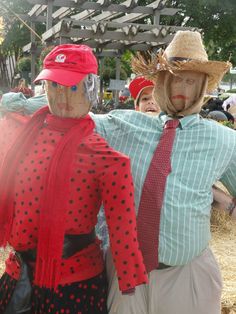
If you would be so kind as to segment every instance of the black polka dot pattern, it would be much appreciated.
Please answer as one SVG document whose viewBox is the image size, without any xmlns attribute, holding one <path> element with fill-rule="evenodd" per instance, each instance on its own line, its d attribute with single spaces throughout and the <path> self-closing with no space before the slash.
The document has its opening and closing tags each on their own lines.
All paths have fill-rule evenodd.
<svg viewBox="0 0 236 314">
<path fill-rule="evenodd" d="M 66 218 L 66 234 L 85 234 L 91 232 L 97 223 L 97 215 L 103 201 L 105 207 L 105 211 L 111 239 L 111 247 L 119 280 L 120 290 L 125 291 L 147 281 L 142 256 L 137 244 L 136 219 L 134 205 L 132 176 L 130 170 L 130 162 L 128 157 L 115 151 L 108 146 L 105 140 L 97 134 L 93 133 L 82 140 L 78 147 L 76 156 L 71 156 L 72 169 L 70 174 L 69 189 L 69 195 L 67 195 Z M 35 138 L 30 148 L 21 159 L 15 176 L 14 193 L 14 204 L 15 208 L 13 224 L 10 241 L 11 246 L 16 250 L 22 251 L 37 247 L 37 241 L 41 208 L 40 203 L 45 187 L 45 178 L 51 161 L 51 157 L 56 146 L 63 137 L 66 131 L 60 128 L 55 127 L 55 123 L 51 123 L 53 118 L 52 115 Z M 100 274 L 104 267 L 102 254 L 98 240 L 87 248 L 71 257 L 67 260 L 63 260 L 61 271 L 61 284 L 85 280 Z M 0 136 L 0 147 L 4 148 L 3 140 Z M 6 145 L 7 132 L 4 139 L 6 150 Z"/>
</svg>

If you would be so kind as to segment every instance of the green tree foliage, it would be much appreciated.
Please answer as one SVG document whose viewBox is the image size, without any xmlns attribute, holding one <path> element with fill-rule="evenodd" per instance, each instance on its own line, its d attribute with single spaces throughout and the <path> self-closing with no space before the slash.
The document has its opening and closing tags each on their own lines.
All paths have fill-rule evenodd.
<svg viewBox="0 0 236 314">
<path fill-rule="evenodd" d="M 24 24 L 20 19 L 18 19 L 16 15 L 27 14 L 32 7 L 26 0 L 1 0 L 0 3 L 1 16 L 3 17 L 4 29 L 4 39 L 0 48 L 3 55 L 10 54 L 15 54 L 17 60 L 21 53 L 22 49 L 24 45 L 28 44 L 30 41 L 30 30 Z M 45 29 L 44 25 L 37 24 L 36 32 L 42 33 Z"/>
<path fill-rule="evenodd" d="M 106 57 L 105 56 L 103 66 L 102 68 L 100 67 L 101 78 L 104 82 L 107 87 L 109 84 L 110 79 L 115 79 L 116 77 L 116 58 Z M 129 51 L 125 51 L 121 57 L 120 77 L 121 80 L 125 80 L 129 77 L 132 72 L 131 71 L 130 62 L 132 57 L 132 53 Z"/>
<path fill-rule="evenodd" d="M 23 46 L 30 41 L 30 36 L 29 32 L 23 24 L 14 16 L 13 12 L 22 13 L 27 13 L 31 6 L 26 5 L 25 1 L 12 1 L 2 0 L 0 4 L 1 9 L 1 13 L 3 17 L 4 27 L 4 32 L 5 34 L 1 49 L 3 54 L 11 53 L 15 53 L 16 57 L 18 57 Z"/>
<path fill-rule="evenodd" d="M 166 4 L 169 7 L 181 9 L 174 17 L 163 17 L 161 22 L 166 25 L 178 25 L 196 27 L 202 30 L 202 34 L 204 35 L 204 40 L 208 53 L 210 59 L 219 60 L 228 60 L 231 54 L 231 61 L 236 67 L 236 25 L 235 21 L 236 11 L 236 0 L 194 0 L 196 1 L 188 0 L 168 0 Z"/>
</svg>

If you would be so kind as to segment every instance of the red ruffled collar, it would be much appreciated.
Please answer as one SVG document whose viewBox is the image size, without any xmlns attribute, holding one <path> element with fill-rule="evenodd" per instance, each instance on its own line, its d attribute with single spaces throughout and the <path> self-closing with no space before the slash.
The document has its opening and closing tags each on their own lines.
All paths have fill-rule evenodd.
<svg viewBox="0 0 236 314">
<path fill-rule="evenodd" d="M 91 117 L 88 115 L 85 116 L 80 118 L 67 118 L 59 117 L 49 113 L 46 117 L 44 121 L 44 125 L 48 126 L 51 129 L 63 132 L 67 131 L 73 127 L 77 125 L 83 121 L 85 123 L 91 122 Z"/>
</svg>

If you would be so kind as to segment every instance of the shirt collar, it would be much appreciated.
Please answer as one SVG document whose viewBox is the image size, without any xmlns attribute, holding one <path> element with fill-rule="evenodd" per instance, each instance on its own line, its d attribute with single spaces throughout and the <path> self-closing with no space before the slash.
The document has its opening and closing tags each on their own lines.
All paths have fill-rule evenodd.
<svg viewBox="0 0 236 314">
<path fill-rule="evenodd" d="M 182 118 L 179 119 L 180 123 L 180 128 L 183 129 L 187 128 L 199 122 L 202 118 L 199 114 L 191 114 L 193 115 L 186 116 Z M 167 121 L 172 119 L 171 117 L 162 112 L 159 115 L 160 120 L 162 125 L 164 126 Z"/>
</svg>

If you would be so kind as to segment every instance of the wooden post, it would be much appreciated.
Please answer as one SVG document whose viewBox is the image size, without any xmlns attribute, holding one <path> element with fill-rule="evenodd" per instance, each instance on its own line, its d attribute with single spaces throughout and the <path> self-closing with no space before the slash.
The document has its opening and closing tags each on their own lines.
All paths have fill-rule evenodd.
<svg viewBox="0 0 236 314">
<path fill-rule="evenodd" d="M 120 80 L 120 66 L 121 62 L 120 57 L 117 57 L 116 60 L 116 79 L 119 80 Z M 117 89 L 115 92 L 115 106 L 118 106 L 119 102 L 119 92 Z"/>
<path fill-rule="evenodd" d="M 104 65 L 104 57 L 101 57 L 97 60 L 99 60 L 100 70 L 100 89 L 99 102 L 99 106 L 103 107 L 103 80 L 101 78 L 101 74 L 103 73 Z"/>
<path fill-rule="evenodd" d="M 36 54 L 36 49 L 35 36 L 34 32 L 31 32 L 31 75 L 30 79 L 31 85 L 32 90 L 34 91 L 34 81 L 35 77 L 36 57 L 35 52 Z M 31 22 L 31 27 L 34 31 L 35 29 L 35 23 Z"/>
<path fill-rule="evenodd" d="M 54 0 L 48 0 L 47 11 L 46 27 L 46 30 L 49 30 L 52 26 L 53 23 L 52 22 L 53 6 L 53 4 Z"/>
</svg>

